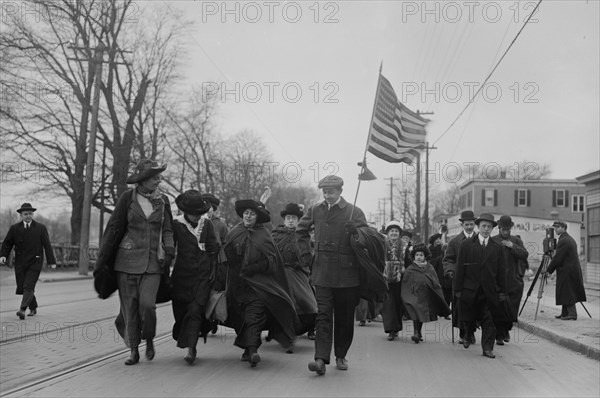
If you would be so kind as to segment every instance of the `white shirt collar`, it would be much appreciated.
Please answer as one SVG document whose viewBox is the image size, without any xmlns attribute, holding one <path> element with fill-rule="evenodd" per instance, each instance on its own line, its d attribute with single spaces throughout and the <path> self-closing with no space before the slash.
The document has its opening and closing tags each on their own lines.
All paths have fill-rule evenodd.
<svg viewBox="0 0 600 398">
<path fill-rule="evenodd" d="M 479 241 L 482 246 L 484 246 L 484 243 L 488 244 L 487 243 L 489 239 L 489 236 L 488 238 L 484 238 L 482 235 L 478 235 Z"/>
<path fill-rule="evenodd" d="M 326 203 L 328 207 L 328 209 L 331 209 L 331 207 L 337 204 L 341 201 L 341 195 L 333 204 L 329 204 L 327 201 Z"/>
<path fill-rule="evenodd" d="M 24 227 L 27 228 L 31 225 L 31 222 L 28 223 L 28 222 L 23 221 Z"/>
<path fill-rule="evenodd" d="M 464 230 L 463 232 L 464 236 L 467 238 L 471 238 L 473 236 L 473 232 L 472 232 L 469 234 L 467 234 Z"/>
</svg>

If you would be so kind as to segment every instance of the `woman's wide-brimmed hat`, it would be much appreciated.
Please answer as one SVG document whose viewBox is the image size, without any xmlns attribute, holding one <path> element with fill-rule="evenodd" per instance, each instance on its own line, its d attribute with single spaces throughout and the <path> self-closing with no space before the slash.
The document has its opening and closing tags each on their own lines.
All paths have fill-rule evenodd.
<svg viewBox="0 0 600 398">
<path fill-rule="evenodd" d="M 143 159 L 138 162 L 135 172 L 127 178 L 127 184 L 134 184 L 148 179 L 156 175 L 162 173 L 166 169 L 167 165 L 165 163 L 161 166 L 154 160 L 147 159 Z"/>
<path fill-rule="evenodd" d="M 37 210 L 35 207 L 34 209 L 30 203 L 23 203 L 20 208 L 16 210 L 19 214 L 20 213 L 24 211 L 31 211 L 33 212 Z"/>
<path fill-rule="evenodd" d="M 428 240 L 429 244 L 433 245 L 436 240 L 442 238 L 442 234 L 438 233 L 431 235 Z"/>
<path fill-rule="evenodd" d="M 213 210 L 216 210 L 220 204 L 220 199 L 219 199 L 214 195 L 210 193 L 204 193 L 206 194 L 202 194 L 203 199 L 211 204 Z"/>
<path fill-rule="evenodd" d="M 294 203 L 288 203 L 285 208 L 285 209 L 280 212 L 281 217 L 283 218 L 287 215 L 295 215 L 299 218 L 301 218 L 304 214 L 302 210 L 298 204 Z"/>
<path fill-rule="evenodd" d="M 199 191 L 194 189 L 190 189 L 179 195 L 175 200 L 177 207 L 183 212 L 187 214 L 196 215 L 201 215 L 205 213 L 210 209 L 210 205 L 204 198 Z"/>
<path fill-rule="evenodd" d="M 385 233 L 387 234 L 391 228 L 396 228 L 398 229 L 401 234 L 403 230 L 401 227 L 401 223 L 395 220 L 391 220 L 387 225 L 385 229 Z"/>
<path fill-rule="evenodd" d="M 494 220 L 494 216 L 492 214 L 486 213 L 482 213 L 475 221 L 475 223 L 478 227 L 481 221 L 488 221 L 492 223 L 493 227 L 495 227 L 497 226 L 497 222 Z"/>
<path fill-rule="evenodd" d="M 265 223 L 270 221 L 270 214 L 262 202 L 251 199 L 243 199 L 235 202 L 235 208 L 236 212 L 239 216 L 243 218 L 243 214 L 246 209 L 250 209 L 255 211 L 257 215 L 257 223 Z"/>
</svg>

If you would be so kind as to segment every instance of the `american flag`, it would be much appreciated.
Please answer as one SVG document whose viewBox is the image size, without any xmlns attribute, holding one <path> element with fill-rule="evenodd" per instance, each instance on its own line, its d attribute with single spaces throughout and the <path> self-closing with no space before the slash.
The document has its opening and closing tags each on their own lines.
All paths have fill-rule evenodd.
<svg viewBox="0 0 600 398">
<path fill-rule="evenodd" d="M 376 97 L 376 102 L 373 117 L 373 121 L 369 132 L 368 151 L 387 162 L 396 163 L 404 162 L 409 164 L 418 157 L 419 151 L 418 147 L 423 147 L 426 140 L 426 131 L 425 127 L 429 121 L 400 103 L 389 81 L 381 75 Z"/>
</svg>

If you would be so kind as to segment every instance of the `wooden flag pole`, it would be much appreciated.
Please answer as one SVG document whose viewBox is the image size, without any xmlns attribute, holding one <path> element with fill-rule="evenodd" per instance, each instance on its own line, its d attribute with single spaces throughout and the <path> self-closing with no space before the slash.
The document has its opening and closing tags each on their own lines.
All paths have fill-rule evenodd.
<svg viewBox="0 0 600 398">
<path fill-rule="evenodd" d="M 383 61 L 381 61 L 379 72 L 377 85 L 375 98 L 373 108 L 372 114 L 369 126 L 367 139 L 361 165 L 361 170 L 359 174 L 357 190 L 356 191 L 352 209 L 350 215 L 350 220 L 352 219 L 354 210 L 356 203 L 361 183 L 360 174 L 361 176 L 366 166 L 366 155 L 368 150 L 371 131 L 372 126 L 375 112 L 377 104 L 377 100 L 381 78 L 382 67 L 383 65 Z"/>
</svg>

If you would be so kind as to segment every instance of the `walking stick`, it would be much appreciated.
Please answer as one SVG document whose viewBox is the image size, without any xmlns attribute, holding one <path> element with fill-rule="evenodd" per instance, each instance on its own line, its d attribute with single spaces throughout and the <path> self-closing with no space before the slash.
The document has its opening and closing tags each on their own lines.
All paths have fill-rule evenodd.
<svg viewBox="0 0 600 398">
<path fill-rule="evenodd" d="M 454 287 L 454 283 L 451 279 L 452 285 L 451 289 L 452 295 L 452 318 L 451 322 L 452 338 L 452 344 L 454 344 L 455 340 L 455 333 L 453 323 L 454 323 L 455 311 L 456 309 L 456 315 L 458 315 L 458 310 L 457 312 L 456 305 L 457 301 L 455 297 Z"/>
<path fill-rule="evenodd" d="M 586 312 L 591 319 L 592 317 L 590 313 L 587 309 L 583 303 L 584 302 L 579 302 L 583 307 Z"/>
</svg>

